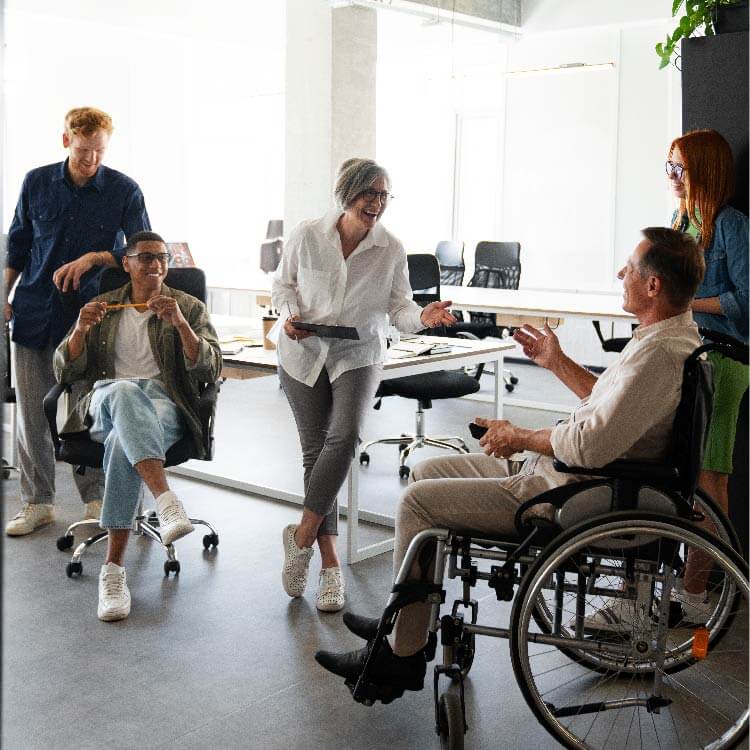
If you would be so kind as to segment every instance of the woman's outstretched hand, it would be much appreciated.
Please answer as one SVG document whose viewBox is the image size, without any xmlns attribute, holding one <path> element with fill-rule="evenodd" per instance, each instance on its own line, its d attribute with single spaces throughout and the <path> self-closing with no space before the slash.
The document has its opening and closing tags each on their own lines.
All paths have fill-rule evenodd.
<svg viewBox="0 0 750 750">
<path fill-rule="evenodd" d="M 433 328 L 444 325 L 451 326 L 457 322 L 456 319 L 447 308 L 453 303 L 450 301 L 437 301 L 429 304 L 423 309 L 420 318 L 423 325 L 427 328 Z"/>
</svg>

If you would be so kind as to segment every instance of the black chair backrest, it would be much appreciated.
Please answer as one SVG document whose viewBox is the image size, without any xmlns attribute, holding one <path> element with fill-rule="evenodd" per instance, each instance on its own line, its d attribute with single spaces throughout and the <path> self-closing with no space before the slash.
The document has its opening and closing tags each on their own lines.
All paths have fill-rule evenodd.
<svg viewBox="0 0 750 750">
<path fill-rule="evenodd" d="M 440 299 L 440 268 L 436 257 L 431 254 L 409 254 L 407 258 L 410 284 L 412 288 L 414 299 L 417 303 L 423 305 Z"/>
<path fill-rule="evenodd" d="M 439 264 L 441 281 L 442 285 L 449 285 L 458 286 L 462 285 L 465 271 L 464 257 L 464 243 L 456 241 L 442 241 L 437 244 L 435 254 Z"/>
<path fill-rule="evenodd" d="M 260 252 L 260 267 L 263 272 L 267 273 L 271 273 L 275 271 L 279 265 L 283 250 L 283 240 L 278 239 L 264 241 L 261 245 Z"/>
<path fill-rule="evenodd" d="M 517 289 L 519 285 L 521 272 L 520 253 L 520 242 L 495 242 L 483 241 L 478 243 L 475 254 L 475 273 L 468 285 L 490 288 Z"/>
<path fill-rule="evenodd" d="M 167 286 L 177 289 L 193 296 L 206 304 L 207 292 L 205 274 L 202 269 L 194 267 L 184 267 L 182 268 L 170 268 L 164 282 Z M 101 275 L 99 289 L 100 294 L 117 289 L 130 281 L 130 277 L 123 269 L 107 267 Z"/>
<path fill-rule="evenodd" d="M 709 344 L 700 347 L 688 357 L 683 368 L 683 379 L 681 396 L 675 416 L 667 459 L 668 464 L 677 468 L 679 475 L 679 489 L 685 498 L 691 498 L 697 486 L 698 476 L 702 463 L 712 410 L 714 389 L 713 382 L 713 367 L 709 360 L 702 355 L 714 347 Z"/>
</svg>

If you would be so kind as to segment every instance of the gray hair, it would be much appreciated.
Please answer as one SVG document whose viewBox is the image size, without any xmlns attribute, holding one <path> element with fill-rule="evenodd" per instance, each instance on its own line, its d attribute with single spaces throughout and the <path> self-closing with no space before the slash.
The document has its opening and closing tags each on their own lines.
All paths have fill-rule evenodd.
<svg viewBox="0 0 750 750">
<path fill-rule="evenodd" d="M 391 186 L 390 178 L 386 170 L 371 159 L 353 158 L 343 162 L 339 168 L 334 193 L 337 204 L 342 209 L 348 208 L 363 191 L 368 189 L 380 177 L 384 177 L 389 191 Z"/>
</svg>

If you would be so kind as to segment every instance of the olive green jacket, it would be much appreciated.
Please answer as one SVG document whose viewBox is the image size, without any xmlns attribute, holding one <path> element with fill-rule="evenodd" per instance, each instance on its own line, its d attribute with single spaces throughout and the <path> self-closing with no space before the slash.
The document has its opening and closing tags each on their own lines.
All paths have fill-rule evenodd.
<svg viewBox="0 0 750 750">
<path fill-rule="evenodd" d="M 148 333 L 152 351 L 161 374 L 160 378 L 169 396 L 178 407 L 193 438 L 198 456 L 205 457 L 202 442 L 202 427 L 198 414 L 199 384 L 217 381 L 220 374 L 222 362 L 217 335 L 204 304 L 196 298 L 181 291 L 162 285 L 162 294 L 176 299 L 182 313 L 192 329 L 200 338 L 198 357 L 194 363 L 185 357 L 179 335 L 173 326 L 153 315 L 148 323 Z M 58 347 L 52 360 L 57 381 L 66 384 L 81 380 L 86 381 L 86 389 L 69 415 L 60 435 L 68 435 L 87 431 L 94 421 L 88 413 L 93 388 L 95 381 L 115 378 L 115 339 L 121 310 L 113 310 L 107 314 L 99 325 L 91 328 L 86 335 L 83 352 L 73 361 L 69 361 L 68 342 L 72 329 Z M 94 299 L 111 304 L 122 304 L 130 301 L 131 283 Z"/>
</svg>

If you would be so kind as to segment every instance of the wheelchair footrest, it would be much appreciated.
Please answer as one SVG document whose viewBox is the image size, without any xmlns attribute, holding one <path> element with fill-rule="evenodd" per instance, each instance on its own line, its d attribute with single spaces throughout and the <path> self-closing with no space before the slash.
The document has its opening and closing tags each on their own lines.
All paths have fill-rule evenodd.
<svg viewBox="0 0 750 750">
<path fill-rule="evenodd" d="M 369 707 L 378 701 L 384 704 L 389 704 L 394 700 L 403 696 L 405 688 L 389 685 L 378 685 L 374 683 L 363 681 L 347 679 L 345 683 L 349 689 L 355 701 Z"/>
</svg>

